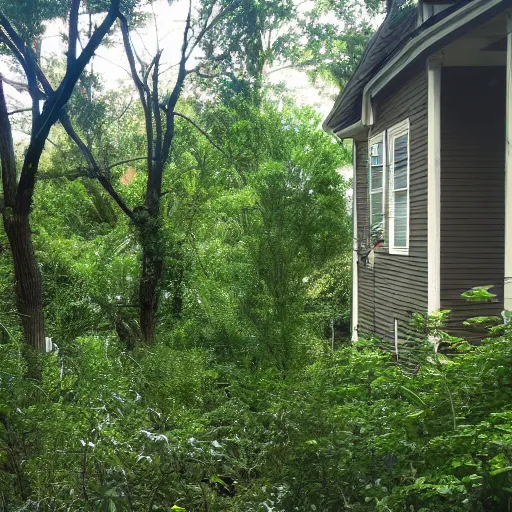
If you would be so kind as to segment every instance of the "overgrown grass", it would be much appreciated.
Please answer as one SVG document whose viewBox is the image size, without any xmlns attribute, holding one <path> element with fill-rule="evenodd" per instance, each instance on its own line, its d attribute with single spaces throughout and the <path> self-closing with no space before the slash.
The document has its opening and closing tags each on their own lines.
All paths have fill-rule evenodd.
<svg viewBox="0 0 512 512">
<path fill-rule="evenodd" d="M 294 511 L 509 511 L 512 503 L 512 347 L 508 334 L 451 356 L 436 355 L 428 342 L 415 346 L 418 367 L 403 369 L 389 355 L 365 341 L 322 356 L 287 379 L 275 371 L 253 371 L 216 361 L 211 351 L 177 349 L 161 346 L 126 354 L 114 342 L 99 338 L 79 339 L 62 353 L 47 355 L 42 385 L 24 379 L 19 347 L 13 342 L 0 345 L 0 511 L 120 510 L 191 511 L 289 512 Z"/>
</svg>

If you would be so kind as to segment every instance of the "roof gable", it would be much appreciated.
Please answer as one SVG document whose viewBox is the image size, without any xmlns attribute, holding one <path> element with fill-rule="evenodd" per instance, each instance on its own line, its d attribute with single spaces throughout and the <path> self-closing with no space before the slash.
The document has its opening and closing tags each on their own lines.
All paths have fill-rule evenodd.
<svg viewBox="0 0 512 512">
<path fill-rule="evenodd" d="M 330 131 L 337 131 L 347 127 L 359 121 L 361 114 L 362 91 L 369 80 L 382 66 L 389 56 L 393 54 L 396 49 L 401 47 L 404 42 L 416 27 L 417 15 L 416 6 L 407 3 L 400 5 L 395 1 L 385 19 L 368 44 L 358 66 L 335 103 L 334 107 L 324 123 L 324 128 Z"/>
<path fill-rule="evenodd" d="M 382 69 L 391 60 L 413 39 L 465 6 L 472 3 L 479 4 L 484 0 L 459 0 L 451 6 L 434 15 L 418 26 L 418 5 L 416 1 L 410 0 L 393 0 L 393 4 L 384 21 L 369 43 L 356 70 L 337 99 L 333 108 L 324 122 L 323 126 L 326 131 L 337 133 L 344 131 L 351 131 L 351 127 L 357 127 L 361 130 L 361 119 L 363 99 L 363 93 L 366 86 Z M 502 4 L 512 3 L 507 0 Z"/>
</svg>

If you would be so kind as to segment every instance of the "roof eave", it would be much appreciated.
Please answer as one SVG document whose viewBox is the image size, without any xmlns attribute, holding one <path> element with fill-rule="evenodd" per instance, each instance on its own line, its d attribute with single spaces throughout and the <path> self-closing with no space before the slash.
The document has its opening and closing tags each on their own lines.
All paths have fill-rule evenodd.
<svg viewBox="0 0 512 512">
<path fill-rule="evenodd" d="M 468 4 L 459 10 L 452 13 L 448 16 L 419 34 L 408 42 L 401 51 L 382 68 L 368 83 L 364 88 L 361 117 L 361 121 L 364 126 L 372 126 L 374 117 L 371 100 L 391 81 L 422 57 L 426 58 L 434 53 L 449 41 L 470 31 L 477 25 L 484 22 L 503 11 L 512 5 L 512 0 L 478 0 Z"/>
<path fill-rule="evenodd" d="M 360 126 L 359 133 L 366 127 L 373 126 L 373 113 L 371 100 L 391 81 L 406 69 L 415 63 L 422 57 L 426 58 L 448 42 L 450 37 L 459 36 L 471 30 L 474 26 L 484 22 L 503 11 L 512 6 L 512 0 L 477 0 L 467 4 L 424 30 L 413 38 L 386 64 L 376 74 L 366 85 L 363 92 L 361 115 L 359 121 L 347 127 L 336 130 L 341 124 L 332 122 L 343 99 L 341 94 L 322 126 L 325 131 L 330 133 L 343 134 L 343 138 L 351 138 L 345 134 L 354 132 L 356 126 Z"/>
<path fill-rule="evenodd" d="M 349 139 L 354 138 L 358 135 L 365 131 L 367 128 L 363 125 L 362 121 L 359 121 L 345 128 L 338 131 L 331 130 L 331 132 L 341 139 Z"/>
</svg>

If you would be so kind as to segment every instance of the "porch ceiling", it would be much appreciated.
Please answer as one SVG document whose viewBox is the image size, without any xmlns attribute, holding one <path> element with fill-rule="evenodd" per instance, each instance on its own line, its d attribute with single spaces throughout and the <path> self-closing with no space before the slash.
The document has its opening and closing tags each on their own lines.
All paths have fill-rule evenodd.
<svg viewBox="0 0 512 512">
<path fill-rule="evenodd" d="M 507 24 L 507 15 L 503 13 L 489 22 L 479 27 L 465 36 L 453 42 L 442 50 L 443 58 L 443 64 L 446 66 L 506 66 L 506 46 Z"/>
</svg>

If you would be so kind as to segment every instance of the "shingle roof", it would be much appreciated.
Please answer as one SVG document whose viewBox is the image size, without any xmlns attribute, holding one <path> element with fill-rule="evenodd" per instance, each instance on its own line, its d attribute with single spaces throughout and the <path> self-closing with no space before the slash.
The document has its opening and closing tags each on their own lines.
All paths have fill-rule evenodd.
<svg viewBox="0 0 512 512">
<path fill-rule="evenodd" d="M 414 37 L 419 33 L 473 0 L 460 0 L 452 6 L 431 18 L 417 28 L 417 9 L 415 5 L 407 2 L 402 4 L 402 7 L 395 7 L 387 17 L 368 44 L 356 70 L 337 99 L 330 113 L 323 124 L 324 130 L 331 132 L 338 132 L 357 123 L 361 120 L 361 115 L 363 92 L 366 85 L 377 72 Z"/>
</svg>

